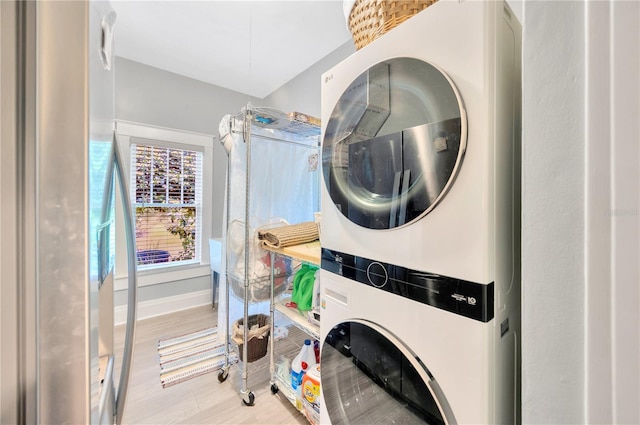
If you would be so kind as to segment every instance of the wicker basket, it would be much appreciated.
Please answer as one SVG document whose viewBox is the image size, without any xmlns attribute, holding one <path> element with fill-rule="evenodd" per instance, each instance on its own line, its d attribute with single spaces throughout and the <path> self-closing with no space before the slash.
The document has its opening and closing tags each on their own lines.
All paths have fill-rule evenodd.
<svg viewBox="0 0 640 425">
<path fill-rule="evenodd" d="M 377 38 L 434 3 L 438 0 L 406 0 L 402 1 L 380 0 L 356 0 L 349 16 L 349 26 L 356 48 L 359 49 L 367 45 Z"/>
<path fill-rule="evenodd" d="M 270 333 L 270 320 L 269 316 L 262 314 L 258 314 L 248 316 L 248 323 L 250 328 L 257 325 L 259 328 L 254 331 L 262 333 L 262 335 L 255 337 L 249 337 L 247 344 L 247 363 L 253 362 L 265 356 L 267 351 Z M 241 335 L 242 330 L 240 328 L 243 324 L 243 318 L 239 318 L 234 324 L 233 333 L 234 331 L 234 341 L 236 341 L 238 345 L 240 361 L 243 361 L 243 344 L 237 341 L 242 338 Z"/>
</svg>

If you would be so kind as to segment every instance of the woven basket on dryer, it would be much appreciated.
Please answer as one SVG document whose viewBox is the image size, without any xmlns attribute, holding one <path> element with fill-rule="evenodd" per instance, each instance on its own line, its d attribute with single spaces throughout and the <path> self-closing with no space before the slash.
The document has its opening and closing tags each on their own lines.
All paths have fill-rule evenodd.
<svg viewBox="0 0 640 425">
<path fill-rule="evenodd" d="M 438 1 L 436 0 L 406 0 L 402 1 L 380 0 L 356 0 L 349 15 L 348 22 L 356 48 L 359 49 L 367 45 L 377 38 L 411 17 Z"/>
</svg>

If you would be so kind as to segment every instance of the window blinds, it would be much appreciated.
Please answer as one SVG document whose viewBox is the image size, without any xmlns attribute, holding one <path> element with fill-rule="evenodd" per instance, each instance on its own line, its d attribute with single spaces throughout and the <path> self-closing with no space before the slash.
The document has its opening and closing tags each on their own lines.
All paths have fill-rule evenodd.
<svg viewBox="0 0 640 425">
<path fill-rule="evenodd" d="M 130 197 L 135 210 L 136 234 L 138 257 L 138 264 L 142 266 L 152 264 L 171 262 L 200 262 L 202 226 L 201 222 L 202 210 L 202 152 L 150 144 L 131 144 L 131 155 Z"/>
</svg>

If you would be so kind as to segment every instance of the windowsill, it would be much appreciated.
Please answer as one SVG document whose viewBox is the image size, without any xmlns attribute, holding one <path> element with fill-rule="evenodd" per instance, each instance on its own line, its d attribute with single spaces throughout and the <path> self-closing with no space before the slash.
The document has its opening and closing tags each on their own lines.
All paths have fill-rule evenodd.
<svg viewBox="0 0 640 425">
<path fill-rule="evenodd" d="M 210 275 L 211 271 L 209 264 L 197 264 L 180 266 L 160 267 L 139 271 L 137 275 L 137 283 L 138 287 L 148 286 L 183 280 L 196 278 Z M 126 290 L 128 287 L 128 275 L 115 275 L 114 290 Z"/>
</svg>

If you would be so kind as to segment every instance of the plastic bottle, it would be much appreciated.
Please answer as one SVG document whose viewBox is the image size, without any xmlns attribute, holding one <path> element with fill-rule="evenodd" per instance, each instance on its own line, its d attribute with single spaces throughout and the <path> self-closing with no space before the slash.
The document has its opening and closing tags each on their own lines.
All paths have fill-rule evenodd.
<svg viewBox="0 0 640 425">
<path fill-rule="evenodd" d="M 321 400 L 320 377 L 320 365 L 317 365 L 309 369 L 304 375 L 302 383 L 302 402 L 307 418 L 312 425 L 319 425 Z"/>
<path fill-rule="evenodd" d="M 291 387 L 295 393 L 302 393 L 298 389 L 300 383 L 303 375 L 302 368 L 301 354 L 298 353 L 291 363 Z"/>
<path fill-rule="evenodd" d="M 314 274 L 315 279 L 314 280 L 313 294 L 312 298 L 312 302 L 311 306 L 312 310 L 316 310 L 319 311 L 320 305 L 320 269 L 317 269 Z"/>
<path fill-rule="evenodd" d="M 300 280 L 299 285 L 299 298 L 297 302 L 297 306 L 300 311 L 304 312 L 308 311 L 312 309 L 313 293 L 314 292 L 316 268 L 310 266 Z"/>
<path fill-rule="evenodd" d="M 314 344 L 313 344 L 316 363 L 317 364 L 321 363 L 320 362 L 320 353 L 319 342 L 318 340 L 314 340 Z"/>
<path fill-rule="evenodd" d="M 292 388 L 300 398 L 302 394 L 301 388 L 303 376 L 307 370 L 316 366 L 315 354 L 310 339 L 306 339 L 300 351 L 293 360 L 291 364 L 292 374 L 292 381 L 291 379 Z"/>
</svg>

